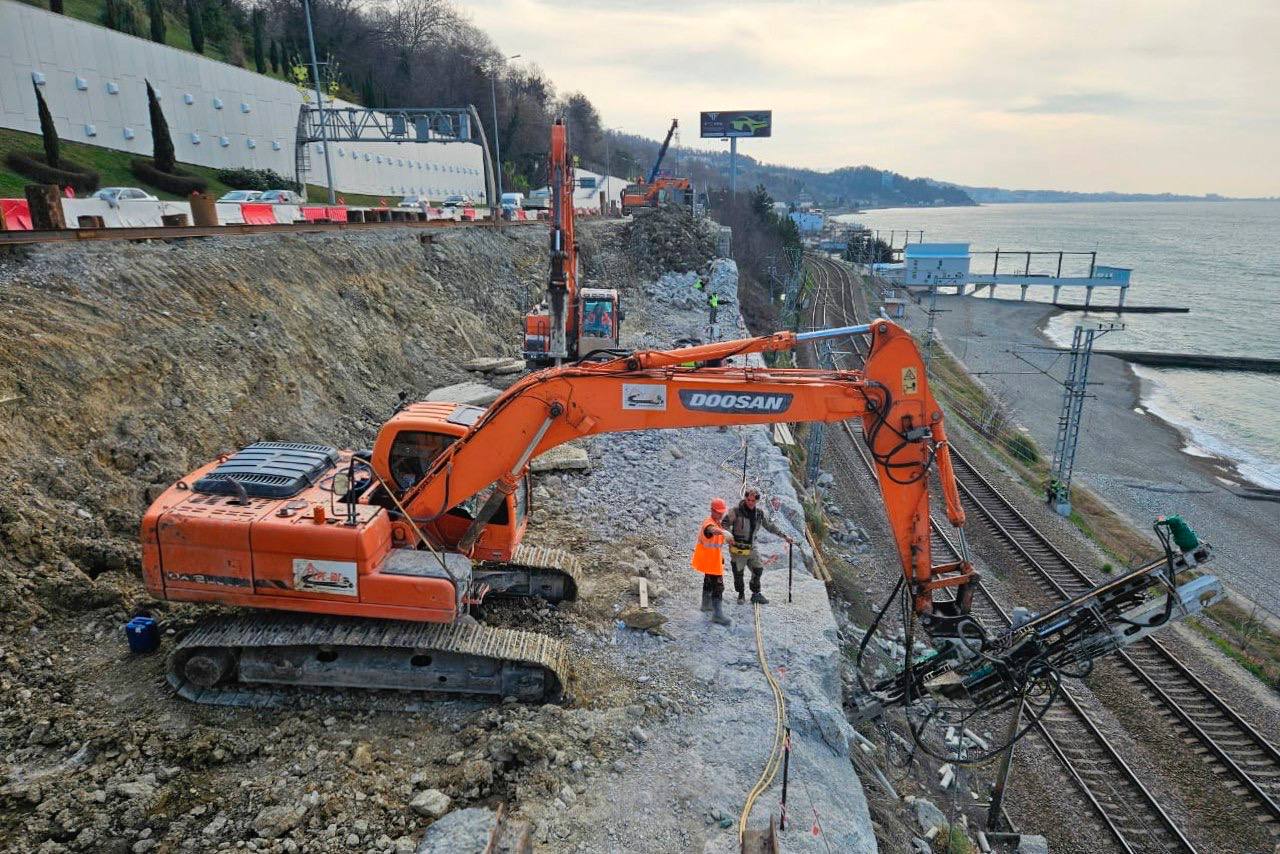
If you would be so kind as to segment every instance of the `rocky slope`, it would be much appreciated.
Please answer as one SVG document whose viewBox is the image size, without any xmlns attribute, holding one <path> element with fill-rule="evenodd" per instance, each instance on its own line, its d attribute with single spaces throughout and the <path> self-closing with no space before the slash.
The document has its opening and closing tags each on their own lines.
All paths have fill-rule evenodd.
<svg viewBox="0 0 1280 854">
<path fill-rule="evenodd" d="M 514 355 L 524 294 L 542 289 L 546 232 L 533 228 L 442 232 L 425 243 L 412 231 L 301 237 L 212 239 L 184 244 L 55 247 L 0 259 L 0 547 L 0 847 L 20 851 L 409 851 L 441 815 L 505 803 L 543 851 L 734 850 L 738 809 L 764 763 L 772 733 L 771 698 L 756 661 L 748 606 L 736 608 L 731 629 L 710 628 L 697 610 L 698 579 L 687 566 L 694 528 L 712 494 L 736 495 L 744 443 L 750 448 L 750 474 L 778 501 L 788 526 L 801 524 L 785 463 L 760 430 L 704 430 L 606 436 L 590 442 L 591 472 L 536 475 L 531 540 L 573 549 L 586 557 L 590 579 L 581 601 L 563 608 L 493 608 L 486 620 L 555 634 L 573 649 L 579 675 L 572 704 L 542 707 L 450 701 L 415 716 L 365 710 L 359 698 L 325 694 L 273 711 L 206 708 L 175 699 L 163 680 L 163 655 L 129 656 L 121 623 L 144 608 L 162 619 L 168 643 L 194 623 L 202 608 L 151 602 L 138 579 L 137 524 L 151 494 L 211 455 L 258 438 L 307 439 L 366 446 L 403 388 L 415 396 L 468 377 L 459 364 L 475 356 Z M 770 661 L 790 699 L 794 737 L 792 812 L 805 814 L 787 850 L 874 850 L 865 803 L 848 759 L 834 627 L 822 588 L 796 561 L 795 603 L 785 605 L 783 562 L 773 561 L 764 588 L 775 601 L 762 614 Z M 648 254 L 611 222 L 581 228 L 587 283 L 620 288 L 628 311 L 624 342 L 661 344 L 705 330 L 704 308 L 665 301 L 661 287 L 641 288 L 634 269 Z M 635 602 L 634 576 L 651 578 L 666 637 L 629 628 L 619 617 Z M 706 243 L 677 235 L 671 256 L 709 273 Z M 777 781 L 755 809 L 756 825 L 777 809 Z"/>
</svg>

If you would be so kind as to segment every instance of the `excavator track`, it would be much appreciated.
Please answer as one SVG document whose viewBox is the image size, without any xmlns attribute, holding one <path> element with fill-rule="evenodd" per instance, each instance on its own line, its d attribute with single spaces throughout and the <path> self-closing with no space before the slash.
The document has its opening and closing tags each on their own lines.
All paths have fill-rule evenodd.
<svg viewBox="0 0 1280 854">
<path fill-rule="evenodd" d="M 576 600 L 583 576 L 582 563 L 577 557 L 563 550 L 540 546 L 521 544 L 515 550 L 510 561 L 479 562 L 472 569 L 474 581 L 488 584 L 490 596 L 507 597 L 539 597 L 553 603 Z"/>
<path fill-rule="evenodd" d="M 180 696 L 197 703 L 241 707 L 269 707 L 309 703 L 402 711 L 421 711 L 443 695 L 513 697 L 526 702 L 559 701 L 568 689 L 571 672 L 567 650 L 561 642 L 538 633 L 468 624 L 443 624 L 290 614 L 257 614 L 212 618 L 200 624 L 181 641 L 169 657 L 167 679 Z"/>
</svg>

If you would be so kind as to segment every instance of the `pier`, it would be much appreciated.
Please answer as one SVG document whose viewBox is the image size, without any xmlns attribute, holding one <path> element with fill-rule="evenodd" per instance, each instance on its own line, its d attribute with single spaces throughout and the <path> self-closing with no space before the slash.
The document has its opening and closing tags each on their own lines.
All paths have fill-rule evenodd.
<svg viewBox="0 0 1280 854">
<path fill-rule="evenodd" d="M 1058 303 L 1063 288 L 1085 288 L 1084 308 L 1091 308 L 1094 288 L 1112 288 L 1118 290 L 1117 306 L 1124 307 L 1132 269 L 1097 264 L 1096 252 L 1036 251 L 1009 251 L 971 252 L 967 243 L 916 243 L 905 246 L 901 280 L 907 288 L 956 288 L 957 295 L 964 295 L 972 285 L 975 293 L 986 286 L 993 295 L 996 285 L 1014 285 L 1020 287 L 1023 302 L 1030 287 L 1049 287 L 1053 289 L 1052 302 Z M 990 271 L 975 271 L 972 266 L 975 256 L 992 256 Z M 1006 269 L 1001 271 L 1002 258 Z"/>
</svg>

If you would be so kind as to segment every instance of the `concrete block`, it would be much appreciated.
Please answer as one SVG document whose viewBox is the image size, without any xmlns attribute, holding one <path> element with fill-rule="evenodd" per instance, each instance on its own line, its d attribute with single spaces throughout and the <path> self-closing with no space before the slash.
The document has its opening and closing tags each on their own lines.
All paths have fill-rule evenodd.
<svg viewBox="0 0 1280 854">
<path fill-rule="evenodd" d="M 557 470 L 590 470 L 589 458 L 585 449 L 572 445 L 561 445 L 546 452 L 533 460 L 530 470 L 536 473 Z"/>
<path fill-rule="evenodd" d="M 487 406 L 495 400 L 501 394 L 499 390 L 485 384 L 477 382 L 464 382 L 432 390 L 427 394 L 426 401 L 445 401 L 480 406 Z"/>
</svg>

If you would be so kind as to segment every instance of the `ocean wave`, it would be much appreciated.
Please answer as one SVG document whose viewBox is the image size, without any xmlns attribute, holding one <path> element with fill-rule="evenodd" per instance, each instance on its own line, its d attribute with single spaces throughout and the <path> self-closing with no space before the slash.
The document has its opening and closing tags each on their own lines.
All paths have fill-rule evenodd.
<svg viewBox="0 0 1280 854">
<path fill-rule="evenodd" d="M 1271 489 L 1280 489 L 1280 463 L 1261 457 L 1216 432 L 1213 424 L 1198 420 L 1189 415 L 1173 390 L 1162 381 L 1157 371 L 1137 365 L 1130 365 L 1140 382 L 1140 405 L 1153 415 L 1177 429 L 1186 446 L 1181 450 L 1191 456 L 1224 458 L 1233 463 L 1241 477 L 1258 486 Z"/>
</svg>

